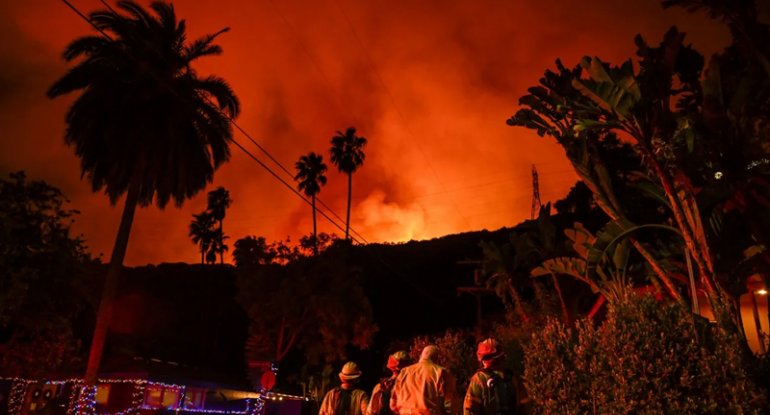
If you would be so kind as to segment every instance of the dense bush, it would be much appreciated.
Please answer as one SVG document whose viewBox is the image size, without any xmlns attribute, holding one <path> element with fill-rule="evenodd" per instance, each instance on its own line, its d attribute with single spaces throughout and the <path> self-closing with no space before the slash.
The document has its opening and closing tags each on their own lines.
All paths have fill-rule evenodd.
<svg viewBox="0 0 770 415">
<path fill-rule="evenodd" d="M 759 413 L 766 403 L 766 398 L 753 382 L 747 370 L 749 356 L 745 355 L 737 337 L 727 331 L 699 320 L 678 304 L 662 304 L 648 296 L 629 295 L 611 305 L 605 322 L 597 328 L 589 321 L 580 321 L 574 330 L 564 327 L 560 322 L 550 321 L 541 331 L 535 332 L 525 350 L 525 384 L 538 413 L 549 414 L 606 413 L 617 414 L 686 414 L 717 413 L 734 414 Z"/>
<path fill-rule="evenodd" d="M 476 342 L 473 336 L 467 334 L 461 331 L 448 330 L 442 336 L 428 337 L 421 336 L 415 338 L 412 343 L 410 350 L 410 357 L 416 362 L 419 358 L 424 347 L 430 344 L 437 346 L 438 350 L 438 356 L 437 363 L 447 368 L 454 377 L 457 383 L 457 389 L 459 393 L 464 394 L 467 388 L 469 379 L 478 368 L 479 364 L 476 359 Z"/>
</svg>

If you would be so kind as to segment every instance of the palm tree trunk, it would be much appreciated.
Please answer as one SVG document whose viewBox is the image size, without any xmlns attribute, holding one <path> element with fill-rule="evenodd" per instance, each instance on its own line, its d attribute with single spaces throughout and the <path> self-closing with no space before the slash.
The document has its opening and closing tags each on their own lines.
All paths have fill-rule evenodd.
<svg viewBox="0 0 770 415">
<path fill-rule="evenodd" d="M 347 242 L 349 239 L 350 217 L 351 209 L 352 185 L 352 173 L 348 173 L 348 197 L 347 210 L 346 225 L 345 238 Z"/>
<path fill-rule="evenodd" d="M 128 189 L 120 224 L 114 245 L 96 318 L 96 322 L 92 339 L 84 382 L 87 387 L 92 387 L 96 385 L 98 371 L 102 357 L 119 281 L 120 274 L 128 243 L 141 185 L 141 169 L 137 168 Z"/>
<path fill-rule="evenodd" d="M 220 246 L 220 264 L 224 263 L 223 259 L 224 249 L 224 242 L 223 223 L 223 219 L 220 219 L 219 221 L 220 239 L 221 237 Z"/>
<path fill-rule="evenodd" d="M 318 242 L 317 233 L 316 210 L 316 198 L 315 194 L 311 197 L 312 203 L 312 208 L 313 230 L 313 237 L 314 251 L 314 255 L 317 256 L 318 254 Z"/>
<path fill-rule="evenodd" d="M 205 264 L 205 251 L 201 246 L 201 264 Z"/>
</svg>

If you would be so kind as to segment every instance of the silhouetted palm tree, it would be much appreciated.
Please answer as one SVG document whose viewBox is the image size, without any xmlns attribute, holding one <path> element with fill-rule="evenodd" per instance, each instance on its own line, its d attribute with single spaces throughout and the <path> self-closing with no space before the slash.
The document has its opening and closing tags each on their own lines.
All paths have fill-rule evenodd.
<svg viewBox="0 0 770 415">
<path fill-rule="evenodd" d="M 228 251 L 229 247 L 224 242 L 228 237 L 222 234 L 221 229 L 212 229 L 211 240 L 206 253 L 206 262 L 209 264 L 215 264 L 216 262 L 217 255 L 219 255 L 221 263 L 223 263 L 221 260 L 224 252 Z"/>
<path fill-rule="evenodd" d="M 332 137 L 330 153 L 331 157 L 331 162 L 337 167 L 339 171 L 348 175 L 348 197 L 345 239 L 349 240 L 350 217 L 352 190 L 352 175 L 363 163 L 365 159 L 365 154 L 363 150 L 367 142 L 365 137 L 356 136 L 356 128 L 350 127 L 343 133 L 338 131 L 336 136 Z"/>
<path fill-rule="evenodd" d="M 226 29 L 187 43 L 185 20 L 177 20 L 173 6 L 159 1 L 151 4 L 152 13 L 132 1 L 119 1 L 116 10 L 103 10 L 90 13 L 90 22 L 110 36 L 86 36 L 75 40 L 64 50 L 64 60 L 78 62 L 46 92 L 52 98 L 78 91 L 80 95 L 67 112 L 65 142 L 74 148 L 81 161 L 82 174 L 89 179 L 94 191 L 105 191 L 113 205 L 125 193 L 125 203 L 98 312 L 86 373 L 86 385 L 93 385 L 101 358 L 121 266 L 124 258 L 136 206 L 156 203 L 162 209 L 172 198 L 178 206 L 202 189 L 212 180 L 215 169 L 229 159 L 232 133 L 228 117 L 235 117 L 239 112 L 239 102 L 224 79 L 212 76 L 201 79 L 191 67 L 193 61 L 204 56 L 221 54 L 221 48 L 211 42 Z"/>
<path fill-rule="evenodd" d="M 322 156 L 310 151 L 307 155 L 302 155 L 295 165 L 297 172 L 294 180 L 298 180 L 298 187 L 306 196 L 311 198 L 312 207 L 313 229 L 313 243 L 314 255 L 318 254 L 317 226 L 316 217 L 316 196 L 327 182 L 325 174 L 327 167 L 323 160 Z"/>
<path fill-rule="evenodd" d="M 188 237 L 189 235 L 194 243 L 199 246 L 201 257 L 201 264 L 205 264 L 205 255 L 212 243 L 214 235 L 214 220 L 212 216 L 209 212 L 205 211 L 201 213 L 193 215 L 194 220 L 190 223 Z"/>
<path fill-rule="evenodd" d="M 209 192 L 207 196 L 208 207 L 208 211 L 214 220 L 218 221 L 219 225 L 219 229 L 218 236 L 215 238 L 220 249 L 217 249 L 220 256 L 220 263 L 223 263 L 223 253 L 227 250 L 227 246 L 223 244 L 226 237 L 223 230 L 223 220 L 226 215 L 226 211 L 232 203 L 233 201 L 230 197 L 229 191 L 223 187 L 219 187 L 216 189 Z M 225 247 L 222 250 L 221 247 Z"/>
</svg>

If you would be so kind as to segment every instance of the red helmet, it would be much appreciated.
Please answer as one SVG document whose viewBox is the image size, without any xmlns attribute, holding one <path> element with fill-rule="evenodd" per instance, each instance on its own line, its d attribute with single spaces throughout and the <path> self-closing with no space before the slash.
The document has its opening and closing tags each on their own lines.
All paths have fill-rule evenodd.
<svg viewBox="0 0 770 415">
<path fill-rule="evenodd" d="M 477 359 L 480 361 L 488 360 L 492 360 L 503 356 L 505 354 L 501 349 L 497 340 L 492 338 L 488 338 L 478 344 L 477 353 Z"/>
<path fill-rule="evenodd" d="M 406 366 L 409 362 L 409 357 L 406 351 L 397 351 L 389 356 L 386 366 L 390 371 L 396 371 L 401 369 Z"/>
</svg>

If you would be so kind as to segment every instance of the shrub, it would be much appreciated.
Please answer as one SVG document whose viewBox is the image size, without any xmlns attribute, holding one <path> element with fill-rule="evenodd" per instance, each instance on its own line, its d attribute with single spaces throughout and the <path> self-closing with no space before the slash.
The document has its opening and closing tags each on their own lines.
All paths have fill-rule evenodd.
<svg viewBox="0 0 770 415">
<path fill-rule="evenodd" d="M 579 321 L 574 331 L 552 320 L 541 331 L 534 333 L 525 349 L 525 384 L 538 413 L 547 414 L 595 413 L 634 414 L 758 413 L 767 400 L 751 380 L 746 369 L 749 360 L 735 335 L 716 326 L 705 327 L 702 331 L 697 330 L 699 322 L 680 304 L 661 304 L 651 297 L 630 295 L 617 301 L 610 307 L 606 322 L 597 328 L 588 320 Z"/>
<path fill-rule="evenodd" d="M 478 363 L 476 359 L 476 343 L 474 337 L 461 331 L 448 330 L 441 336 L 436 336 L 430 337 L 424 336 L 416 337 L 413 341 L 410 350 L 410 356 L 415 362 L 419 359 L 421 352 L 425 346 L 432 344 L 438 347 L 438 359 L 437 363 L 447 368 L 457 382 L 457 389 L 459 393 L 464 394 L 467 388 L 469 379 L 478 368 Z"/>
</svg>

